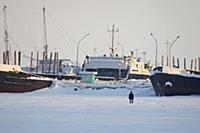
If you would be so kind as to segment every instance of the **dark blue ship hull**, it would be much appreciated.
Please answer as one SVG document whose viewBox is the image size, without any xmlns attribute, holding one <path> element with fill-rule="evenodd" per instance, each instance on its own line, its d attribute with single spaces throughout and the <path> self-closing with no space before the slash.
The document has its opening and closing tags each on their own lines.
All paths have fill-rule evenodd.
<svg viewBox="0 0 200 133">
<path fill-rule="evenodd" d="M 185 76 L 177 74 L 170 74 L 162 72 L 157 72 L 159 73 L 155 73 L 150 76 L 150 80 L 151 80 L 153 87 L 157 96 L 164 96 L 181 95 L 187 95 L 200 94 L 200 77 Z"/>
<path fill-rule="evenodd" d="M 149 75 L 141 74 L 129 74 L 128 80 L 129 79 L 145 79 L 149 78 Z"/>
</svg>

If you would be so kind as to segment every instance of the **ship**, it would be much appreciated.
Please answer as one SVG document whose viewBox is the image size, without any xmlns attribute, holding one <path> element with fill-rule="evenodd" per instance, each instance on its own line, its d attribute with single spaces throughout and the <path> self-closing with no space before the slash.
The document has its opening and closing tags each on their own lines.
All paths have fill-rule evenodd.
<svg viewBox="0 0 200 133">
<path fill-rule="evenodd" d="M 35 75 L 38 75 L 50 78 L 61 80 L 66 80 L 75 79 L 77 78 L 76 71 L 81 71 L 78 69 L 81 69 L 75 66 L 74 62 L 69 59 L 58 59 L 54 60 L 48 59 L 46 60 L 40 60 L 36 61 L 36 66 L 32 65 L 30 66 L 32 67 L 23 67 L 22 69 L 27 72 L 31 73 Z M 79 80 L 79 77 L 78 78 Z"/>
<path fill-rule="evenodd" d="M 102 80 L 117 80 L 140 79 L 145 79 L 149 78 L 150 74 L 151 67 L 150 63 L 146 63 L 141 60 L 141 58 L 137 58 L 134 53 L 132 50 L 130 56 L 118 57 L 118 55 L 114 56 L 105 56 L 107 55 L 101 56 L 95 56 L 89 57 L 91 56 L 87 56 L 82 68 L 84 70 L 82 71 L 97 72 L 96 78 Z"/>
<path fill-rule="evenodd" d="M 9 42 L 7 26 L 7 23 L 5 23 L 4 26 L 4 32 L 5 36 L 4 40 L 5 44 L 5 51 L 3 51 L 3 64 L 0 64 L 0 93 L 16 93 L 29 92 L 40 89 L 48 87 L 50 87 L 53 81 L 47 78 L 45 78 L 41 76 L 35 75 L 22 71 L 21 66 L 20 68 L 21 62 L 21 52 L 18 52 L 18 66 L 17 63 L 17 53 L 15 50 L 14 55 L 14 61 L 10 59 L 12 59 L 10 47 Z M 7 18 L 6 11 L 7 6 L 4 6 L 3 10 L 4 12 L 4 18 L 5 22 L 7 22 Z"/>
<path fill-rule="evenodd" d="M 30 92 L 36 90 L 42 89 L 43 88 L 50 87 L 53 81 L 47 78 L 41 76 L 35 75 L 30 74 L 22 71 L 20 67 L 21 66 L 15 65 L 0 64 L 0 93 L 17 93 Z"/>
<path fill-rule="evenodd" d="M 127 57 L 129 66 L 128 73 L 128 79 L 141 79 L 145 80 L 149 78 L 151 69 L 152 69 L 152 66 L 150 62 L 142 61 L 141 57 L 137 57 L 137 56 L 136 52 L 132 51 L 131 52 L 130 56 Z"/>
<path fill-rule="evenodd" d="M 112 26 L 112 30 L 108 32 L 112 32 L 112 45 L 110 54 L 108 56 L 105 54 L 102 56 L 88 56 L 87 54 L 82 67 L 82 71 L 97 72 L 96 78 L 102 80 L 119 80 L 138 79 L 146 79 L 150 77 L 151 64 L 144 61 L 142 61 L 140 57 L 137 57 L 137 53 L 133 51 L 130 52 L 132 53 L 128 56 L 121 56 L 121 57 L 117 54 L 116 54 L 114 46 L 114 33 L 120 31 L 116 29 L 115 30 L 115 25 Z"/>
<path fill-rule="evenodd" d="M 82 70 L 83 68 L 83 71 L 93 72 L 97 72 L 96 78 L 100 80 L 116 80 L 123 79 L 127 77 L 128 69 L 129 69 L 128 62 L 127 64 L 125 57 L 123 60 L 123 57 L 112 56 L 108 56 L 104 55 L 105 56 L 99 56 L 95 57 L 86 56 L 86 60 L 83 65 Z"/>
<path fill-rule="evenodd" d="M 155 94 L 158 96 L 164 96 L 183 95 L 191 95 L 200 94 L 200 72 L 198 71 L 185 69 L 168 67 L 164 67 L 158 66 L 160 67 L 155 67 L 152 71 L 150 77 L 151 82 L 155 91 Z"/>
<path fill-rule="evenodd" d="M 25 58 L 29 58 L 30 60 L 30 66 L 28 67 L 23 67 L 22 69 L 27 72 L 38 75 L 61 80 L 63 79 L 67 80 L 72 79 L 79 79 L 79 77 L 77 77 L 77 71 L 80 71 L 80 68 L 75 66 L 74 62 L 67 58 L 58 59 L 58 52 L 55 52 L 53 55 L 52 51 L 49 55 L 48 46 L 47 34 L 46 15 L 46 9 L 44 6 L 42 9 L 43 13 L 43 17 L 44 35 L 44 50 L 42 54 L 42 59 L 39 59 L 39 52 L 37 52 L 36 58 L 33 58 L 33 52 L 31 52 L 31 57 L 24 55 Z M 35 62 L 35 66 L 34 64 Z"/>
</svg>

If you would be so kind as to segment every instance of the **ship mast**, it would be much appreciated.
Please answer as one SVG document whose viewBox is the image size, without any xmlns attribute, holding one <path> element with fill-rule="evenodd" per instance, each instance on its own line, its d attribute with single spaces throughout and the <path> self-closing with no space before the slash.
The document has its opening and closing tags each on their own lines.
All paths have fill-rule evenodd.
<svg viewBox="0 0 200 133">
<path fill-rule="evenodd" d="M 5 55 L 5 62 L 6 64 L 10 64 L 10 58 L 9 47 L 8 38 L 7 23 L 7 17 L 6 10 L 7 6 L 4 6 L 3 10 L 4 14 L 4 36 L 5 34 L 4 40 L 6 48 Z"/>
<path fill-rule="evenodd" d="M 48 50 L 47 37 L 47 33 L 46 22 L 45 11 L 45 7 L 43 7 L 43 18 L 44 32 L 44 60 L 47 60 L 48 56 Z"/>
<path fill-rule="evenodd" d="M 112 30 L 108 30 L 108 32 L 112 32 L 112 43 L 111 52 L 111 56 L 114 56 L 115 52 L 114 51 L 114 34 L 115 32 L 119 32 L 119 30 L 117 28 L 115 31 L 115 25 L 113 23 L 112 28 Z"/>
</svg>

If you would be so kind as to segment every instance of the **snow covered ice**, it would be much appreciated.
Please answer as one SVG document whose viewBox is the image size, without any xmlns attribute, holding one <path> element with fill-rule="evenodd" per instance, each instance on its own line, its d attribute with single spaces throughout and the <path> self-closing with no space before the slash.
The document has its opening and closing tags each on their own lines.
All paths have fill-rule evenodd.
<svg viewBox="0 0 200 133">
<path fill-rule="evenodd" d="M 200 96 L 184 96 L 162 97 L 156 97 L 149 81 L 130 81 L 126 84 L 107 84 L 102 86 L 102 84 L 97 84 L 93 86 L 81 85 L 76 85 L 72 83 L 64 81 L 57 81 L 54 87 L 44 89 L 29 93 L 14 94 L 6 93 L 0 93 L 0 133 L 124 133 L 156 133 L 154 132 L 163 133 L 189 133 L 187 132 L 199 133 L 200 129 L 199 125 L 200 121 Z M 133 90 L 135 96 L 134 105 L 128 104 L 128 93 Z M 74 90 L 76 87 L 77 91 Z M 118 89 L 113 89 L 115 87 Z"/>
</svg>

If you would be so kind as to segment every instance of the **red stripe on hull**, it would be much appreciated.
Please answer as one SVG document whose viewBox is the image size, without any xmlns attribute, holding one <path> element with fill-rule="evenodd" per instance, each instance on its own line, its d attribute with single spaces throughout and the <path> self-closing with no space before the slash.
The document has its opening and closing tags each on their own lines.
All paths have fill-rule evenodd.
<svg viewBox="0 0 200 133">
<path fill-rule="evenodd" d="M 33 85 L 27 86 L 23 86 L 9 85 L 0 85 L 0 90 L 1 94 L 2 92 L 17 93 L 30 92 L 36 90 L 37 90 L 48 87 L 51 85 L 52 81 L 47 81 L 45 82 L 41 83 L 43 84 L 39 83 L 40 84 L 34 83 Z"/>
<path fill-rule="evenodd" d="M 6 72 L 8 71 L 0 71 L 0 92 L 18 93 L 34 91 L 35 90 L 41 89 L 47 87 L 49 87 L 52 83 L 52 81 L 50 80 L 43 80 L 41 76 L 33 75 L 26 73 L 19 71 L 21 72 L 12 71 Z M 33 77 L 33 79 L 29 78 L 32 77 Z"/>
</svg>

